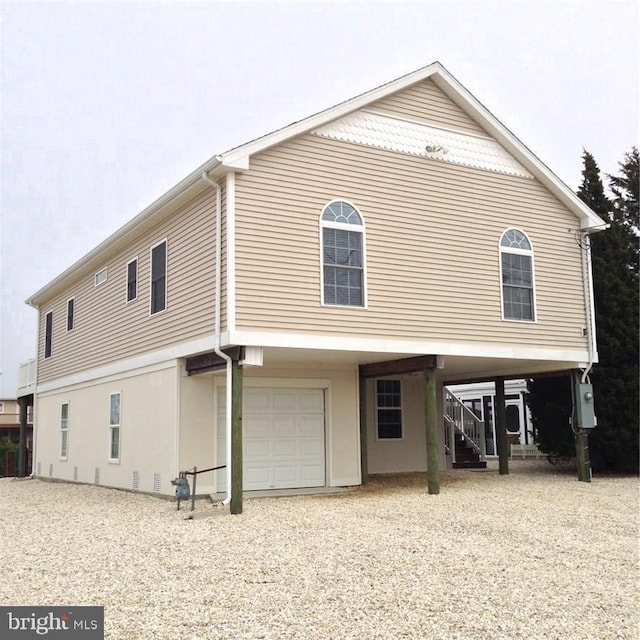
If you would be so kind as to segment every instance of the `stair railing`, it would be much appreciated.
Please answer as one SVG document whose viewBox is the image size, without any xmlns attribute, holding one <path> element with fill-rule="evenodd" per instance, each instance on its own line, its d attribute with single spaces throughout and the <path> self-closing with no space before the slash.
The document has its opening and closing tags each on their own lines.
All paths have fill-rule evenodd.
<svg viewBox="0 0 640 640">
<path fill-rule="evenodd" d="M 444 401 L 445 435 L 445 445 L 452 458 L 452 462 L 455 462 L 455 435 L 459 434 L 479 455 L 481 460 L 486 460 L 486 445 L 484 421 L 480 420 L 475 413 L 466 406 L 448 387 L 444 387 Z"/>
</svg>

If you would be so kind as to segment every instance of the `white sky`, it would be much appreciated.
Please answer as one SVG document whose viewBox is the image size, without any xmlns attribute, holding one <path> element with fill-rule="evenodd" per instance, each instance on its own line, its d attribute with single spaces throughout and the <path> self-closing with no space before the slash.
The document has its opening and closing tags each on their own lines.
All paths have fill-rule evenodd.
<svg viewBox="0 0 640 640">
<path fill-rule="evenodd" d="M 593 153 L 603 172 L 615 173 L 624 153 L 638 143 L 638 1 L 460 1 L 452 0 L 372 2 L 246 2 L 85 2 L 3 2 L 0 26 L 1 79 L 0 322 L 0 397 L 15 396 L 18 364 L 35 356 L 36 314 L 23 301 L 157 198 L 209 157 L 438 60 L 498 118 L 575 191 L 580 183 L 583 147 Z"/>
</svg>

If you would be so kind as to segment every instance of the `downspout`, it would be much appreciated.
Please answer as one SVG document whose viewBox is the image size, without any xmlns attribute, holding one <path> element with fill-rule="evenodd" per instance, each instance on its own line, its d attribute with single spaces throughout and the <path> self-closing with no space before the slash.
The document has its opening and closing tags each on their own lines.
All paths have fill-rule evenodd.
<svg viewBox="0 0 640 640">
<path fill-rule="evenodd" d="M 594 295 L 592 280 L 591 251 L 591 244 L 589 232 L 586 230 L 579 241 L 579 245 L 582 255 L 582 265 L 583 285 L 585 301 L 586 327 L 587 340 L 589 355 L 589 362 L 582 374 L 581 383 L 585 383 L 595 361 L 596 355 L 595 330 Z"/>
<path fill-rule="evenodd" d="M 232 359 L 220 349 L 221 343 L 220 335 L 221 327 L 221 239 L 221 188 L 219 184 L 208 177 L 207 172 L 203 171 L 202 178 L 216 189 L 216 238 L 215 297 L 214 344 L 214 352 L 226 362 L 226 413 L 225 417 L 226 439 L 226 459 L 227 473 L 226 496 L 222 504 L 226 506 L 231 502 L 231 467 L 232 463 L 231 452 L 231 435 L 232 389 L 231 385 L 232 367 Z"/>
</svg>

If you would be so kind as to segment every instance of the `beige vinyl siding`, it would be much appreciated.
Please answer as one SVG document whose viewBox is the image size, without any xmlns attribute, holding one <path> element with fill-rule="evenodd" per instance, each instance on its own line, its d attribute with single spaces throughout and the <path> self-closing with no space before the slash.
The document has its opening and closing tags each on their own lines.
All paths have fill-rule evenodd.
<svg viewBox="0 0 640 640">
<path fill-rule="evenodd" d="M 368 106 L 366 110 L 373 110 L 395 116 L 425 124 L 430 124 L 469 133 L 486 136 L 486 132 L 469 116 L 440 90 L 431 79 L 427 79 L 408 88 L 386 97 Z"/>
<path fill-rule="evenodd" d="M 215 200 L 213 189 L 203 192 L 160 223 L 105 260 L 98 268 L 80 276 L 52 300 L 41 305 L 40 312 L 38 382 L 42 382 L 213 333 L 215 258 L 214 246 L 215 232 L 214 210 Z M 167 309 L 150 316 L 150 248 L 167 239 Z M 138 298 L 126 303 L 126 263 L 138 256 Z M 45 314 L 53 309 L 53 327 L 52 358 L 44 359 L 44 330 Z M 72 295 L 75 299 L 74 331 L 66 333 L 66 302 Z M 105 266 L 108 270 L 107 282 L 94 287 L 94 272 Z"/>
<path fill-rule="evenodd" d="M 587 343 L 580 333 L 585 321 L 579 246 L 573 238 L 578 220 L 536 181 L 305 135 L 253 158 L 250 171 L 237 178 L 237 329 L 384 338 L 457 341 L 584 349 Z M 321 306 L 320 284 L 319 215 L 331 199 L 346 199 L 358 208 L 366 223 L 367 309 Z M 536 285 L 536 323 L 502 321 L 498 241 L 507 227 L 521 228 L 533 242 Z"/>
</svg>

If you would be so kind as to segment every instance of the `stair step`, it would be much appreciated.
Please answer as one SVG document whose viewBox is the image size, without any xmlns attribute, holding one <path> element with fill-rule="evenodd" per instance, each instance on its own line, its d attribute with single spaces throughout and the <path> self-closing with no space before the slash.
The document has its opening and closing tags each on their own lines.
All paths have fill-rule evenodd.
<svg viewBox="0 0 640 640">
<path fill-rule="evenodd" d="M 478 461 L 457 461 L 453 463 L 452 468 L 455 469 L 486 469 L 487 465 L 486 461 L 482 461 L 476 460 Z"/>
</svg>

